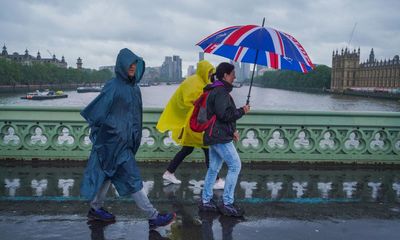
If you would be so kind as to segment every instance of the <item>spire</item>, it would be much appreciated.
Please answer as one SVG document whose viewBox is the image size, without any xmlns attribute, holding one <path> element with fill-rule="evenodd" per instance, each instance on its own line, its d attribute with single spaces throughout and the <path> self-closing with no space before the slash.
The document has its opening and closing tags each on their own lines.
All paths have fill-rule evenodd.
<svg viewBox="0 0 400 240">
<path fill-rule="evenodd" d="M 374 62 L 375 60 L 374 51 L 372 47 L 369 57 L 369 62 Z"/>
<path fill-rule="evenodd" d="M 8 55 L 6 45 L 5 47 L 5 43 L 4 43 L 1 55 L 5 56 Z"/>
<path fill-rule="evenodd" d="M 29 54 L 29 52 L 26 48 L 25 52 L 25 56 L 28 56 Z"/>
<path fill-rule="evenodd" d="M 61 61 L 63 64 L 65 61 L 65 59 L 63 55 Z"/>
<path fill-rule="evenodd" d="M 38 49 L 37 56 L 36 58 L 39 60 L 41 59 L 41 55 L 39 51 Z"/>
<path fill-rule="evenodd" d="M 77 63 L 77 69 L 82 69 L 82 60 L 79 56 L 78 58 L 77 61 L 76 65 Z"/>
</svg>

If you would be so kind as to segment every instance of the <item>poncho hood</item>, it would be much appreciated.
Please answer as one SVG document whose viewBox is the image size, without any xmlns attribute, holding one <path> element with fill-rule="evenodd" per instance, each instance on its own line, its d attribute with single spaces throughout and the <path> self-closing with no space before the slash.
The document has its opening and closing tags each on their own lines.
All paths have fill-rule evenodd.
<svg viewBox="0 0 400 240">
<path fill-rule="evenodd" d="M 138 56 L 128 49 L 124 48 L 125 49 L 121 49 L 117 57 L 115 68 L 115 72 L 116 76 L 118 79 L 130 82 L 134 80 L 135 83 L 139 83 L 142 78 L 145 71 L 145 63 L 142 58 Z M 129 79 L 128 75 L 128 71 L 132 63 L 136 63 L 137 65 L 135 74 L 134 79 Z"/>
</svg>

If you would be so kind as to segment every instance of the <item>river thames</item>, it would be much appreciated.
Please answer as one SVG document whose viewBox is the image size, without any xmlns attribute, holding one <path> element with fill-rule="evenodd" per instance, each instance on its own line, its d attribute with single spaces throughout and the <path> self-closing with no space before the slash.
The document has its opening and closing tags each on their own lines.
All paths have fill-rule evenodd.
<svg viewBox="0 0 400 240">
<path fill-rule="evenodd" d="M 329 94 L 325 93 L 308 93 L 257 87 L 253 87 L 250 102 L 252 109 L 263 110 L 280 110 L 315 111 L 379 111 L 400 112 L 400 101 L 362 97 Z M 20 93 L 0 94 L 0 105 L 17 106 L 85 106 L 99 94 L 97 93 L 78 93 L 75 91 L 65 91 L 69 98 L 38 101 L 19 99 L 24 95 Z M 143 87 L 141 88 L 144 107 L 165 107 L 169 99 L 179 85 L 158 85 L 160 86 Z M 231 94 L 236 102 L 237 108 L 245 104 L 248 92 L 248 86 L 244 86 L 240 88 L 234 88 Z"/>
</svg>

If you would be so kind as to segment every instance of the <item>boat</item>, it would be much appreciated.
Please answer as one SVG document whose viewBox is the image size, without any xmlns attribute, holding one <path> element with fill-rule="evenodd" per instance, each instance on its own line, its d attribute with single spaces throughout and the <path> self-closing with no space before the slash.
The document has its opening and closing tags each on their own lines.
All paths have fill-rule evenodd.
<svg viewBox="0 0 400 240">
<path fill-rule="evenodd" d="M 88 86 L 86 87 L 78 87 L 76 91 L 79 93 L 95 92 L 101 92 L 102 88 L 103 87 L 96 86 L 98 87 L 94 86 Z"/>
<path fill-rule="evenodd" d="M 151 84 L 147 82 L 145 82 L 137 84 L 141 87 L 150 87 L 151 85 Z"/>
<path fill-rule="evenodd" d="M 232 85 L 234 88 L 238 88 L 242 87 L 243 83 L 235 82 L 233 82 Z"/>
<path fill-rule="evenodd" d="M 35 92 L 27 93 L 26 96 L 21 97 L 21 99 L 34 100 L 44 100 L 51 99 L 66 98 L 69 96 L 62 91 L 58 91 L 56 92 L 48 90 L 42 91 L 36 90 Z"/>
</svg>

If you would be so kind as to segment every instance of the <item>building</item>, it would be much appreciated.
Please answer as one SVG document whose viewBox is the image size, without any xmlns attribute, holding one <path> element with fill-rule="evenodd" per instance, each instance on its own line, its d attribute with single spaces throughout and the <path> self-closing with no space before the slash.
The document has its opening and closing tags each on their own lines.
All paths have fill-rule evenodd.
<svg viewBox="0 0 400 240">
<path fill-rule="evenodd" d="M 331 87 L 332 91 L 342 92 L 347 89 L 355 89 L 359 88 L 363 89 L 372 88 L 384 88 L 389 89 L 400 88 L 400 63 L 398 54 L 393 59 L 376 61 L 373 48 L 371 51 L 368 60 L 360 64 L 360 49 L 351 51 L 345 47 L 339 54 L 338 50 L 334 51 L 332 55 Z"/>
<path fill-rule="evenodd" d="M 42 58 L 40 53 L 38 50 L 36 57 L 30 55 L 28 50 L 26 48 L 25 53 L 26 54 L 20 54 L 16 52 L 12 54 L 8 54 L 7 49 L 8 48 L 4 45 L 2 49 L 2 51 L 0 57 L 14 61 L 20 63 L 24 65 L 31 65 L 34 63 L 46 63 L 55 65 L 59 67 L 66 68 L 67 68 L 67 63 L 65 60 L 64 56 L 62 56 L 61 60 L 57 59 L 54 53 L 52 57 L 53 58 Z"/>
<path fill-rule="evenodd" d="M 196 73 L 196 70 L 194 66 L 193 65 L 189 65 L 187 71 L 187 77 L 188 77 Z"/>
<path fill-rule="evenodd" d="M 249 63 L 245 63 L 235 62 L 231 60 L 230 63 L 234 65 L 235 69 L 236 77 L 236 81 L 239 82 L 243 82 L 247 79 L 249 79 L 250 75 L 250 65 Z"/>
<path fill-rule="evenodd" d="M 77 69 L 82 69 L 82 64 L 83 66 L 82 59 L 79 57 L 78 57 L 76 65 L 77 65 Z"/>
<path fill-rule="evenodd" d="M 171 57 L 170 56 L 166 56 L 164 61 L 161 67 L 160 74 L 160 76 L 161 80 L 169 82 L 178 82 L 182 81 L 182 59 L 178 56 L 175 55 Z"/>
<path fill-rule="evenodd" d="M 115 66 L 113 65 L 111 66 L 100 66 L 99 68 L 100 72 L 102 70 L 108 70 L 113 73 L 115 72 Z"/>
<path fill-rule="evenodd" d="M 204 60 L 204 52 L 199 52 L 199 62 Z"/>
<path fill-rule="evenodd" d="M 141 81 L 144 82 L 152 82 L 159 81 L 160 77 L 160 73 L 161 69 L 160 67 L 146 67 L 145 70 L 143 77 Z"/>
</svg>

